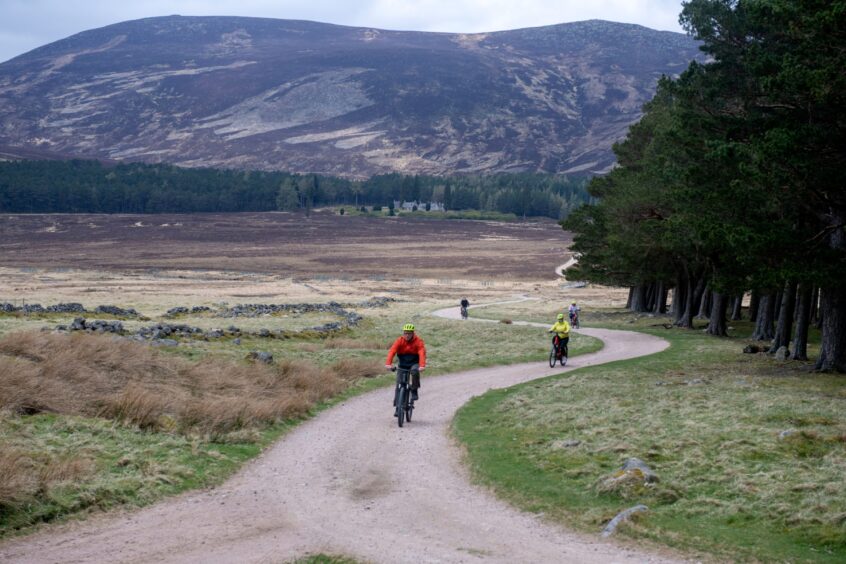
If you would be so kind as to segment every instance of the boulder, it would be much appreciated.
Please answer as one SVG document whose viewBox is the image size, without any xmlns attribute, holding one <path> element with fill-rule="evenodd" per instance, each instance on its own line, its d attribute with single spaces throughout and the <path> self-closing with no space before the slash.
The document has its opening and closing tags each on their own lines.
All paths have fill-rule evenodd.
<svg viewBox="0 0 846 564">
<path fill-rule="evenodd" d="M 251 361 L 256 362 L 261 362 L 267 364 L 271 364 L 273 361 L 273 355 L 267 352 L 261 351 L 251 351 L 246 358 Z"/>
<path fill-rule="evenodd" d="M 607 537 L 614 533 L 619 524 L 629 519 L 633 514 L 641 512 L 648 511 L 648 507 L 644 505 L 640 504 L 623 511 L 617 514 L 604 528 L 601 534 L 602 537 Z"/>
</svg>

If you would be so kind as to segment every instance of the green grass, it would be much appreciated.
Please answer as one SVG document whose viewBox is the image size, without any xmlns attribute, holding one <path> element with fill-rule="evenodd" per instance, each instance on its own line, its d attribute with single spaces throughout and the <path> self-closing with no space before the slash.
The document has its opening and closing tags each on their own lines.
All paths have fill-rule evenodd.
<svg viewBox="0 0 846 564">
<path fill-rule="evenodd" d="M 454 423 L 454 433 L 466 447 L 468 460 L 479 481 L 494 488 L 501 496 L 527 510 L 541 512 L 549 518 L 586 531 L 597 532 L 616 513 L 641 502 L 651 509 L 621 529 L 621 533 L 728 560 L 843 562 L 846 558 L 846 489 L 842 486 L 846 459 L 846 382 L 843 377 L 808 373 L 808 364 L 775 361 L 768 356 L 741 354 L 745 340 L 711 338 L 698 331 L 655 329 L 655 318 L 608 312 L 596 324 L 644 330 L 671 341 L 671 349 L 654 356 L 586 369 L 485 394 L 462 407 Z M 638 486 L 604 493 L 597 485 L 628 457 L 642 458 L 657 472 L 661 480 L 653 487 Z M 747 335 L 748 326 L 735 324 L 737 334 Z M 562 446 L 569 439 L 582 441 L 577 447 Z"/>
</svg>

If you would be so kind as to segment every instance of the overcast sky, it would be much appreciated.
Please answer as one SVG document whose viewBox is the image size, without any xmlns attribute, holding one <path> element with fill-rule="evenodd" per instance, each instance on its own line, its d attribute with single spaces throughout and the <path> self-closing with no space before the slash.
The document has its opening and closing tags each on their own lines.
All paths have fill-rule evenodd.
<svg viewBox="0 0 846 564">
<path fill-rule="evenodd" d="M 90 0 L 0 0 L 0 63 L 43 45 L 83 31 L 137 18 L 177 14 L 184 15 L 228 15 L 310 20 L 345 25 L 400 30 L 459 32 L 495 31 L 594 19 L 640 24 L 657 30 L 682 31 L 677 22 L 682 0 Z"/>
</svg>

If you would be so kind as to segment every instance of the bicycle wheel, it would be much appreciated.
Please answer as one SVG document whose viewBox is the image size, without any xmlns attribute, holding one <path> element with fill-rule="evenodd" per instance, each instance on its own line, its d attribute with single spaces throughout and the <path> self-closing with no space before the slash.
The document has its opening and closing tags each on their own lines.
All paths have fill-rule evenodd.
<svg viewBox="0 0 846 564">
<path fill-rule="evenodd" d="M 405 410 L 406 420 L 411 423 L 412 418 L 413 404 L 410 400 L 407 405 Z"/>
<path fill-rule="evenodd" d="M 556 349 L 554 345 L 553 345 L 550 352 L 549 359 L 549 364 L 550 368 L 555 366 L 556 358 Z"/>
<path fill-rule="evenodd" d="M 403 427 L 405 414 L 405 410 L 404 408 L 406 400 L 406 390 L 402 387 L 398 388 L 397 403 L 397 422 L 399 427 Z"/>
</svg>

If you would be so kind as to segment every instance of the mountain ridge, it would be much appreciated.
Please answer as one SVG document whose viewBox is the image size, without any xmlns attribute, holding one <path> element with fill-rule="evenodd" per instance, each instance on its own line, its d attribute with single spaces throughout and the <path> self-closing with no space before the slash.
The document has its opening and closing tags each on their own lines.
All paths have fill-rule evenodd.
<svg viewBox="0 0 846 564">
<path fill-rule="evenodd" d="M 164 162 L 180 165 L 312 172 L 358 177 L 390 172 L 440 174 L 533 171 L 560 173 L 598 173 L 614 165 L 611 143 L 623 137 L 662 74 L 680 73 L 691 59 L 700 57 L 696 42 L 685 35 L 599 20 L 504 31 L 466 34 L 383 30 L 306 21 L 220 16 L 167 16 L 123 22 L 80 33 L 25 53 L 0 65 L 0 145 L 94 158 Z"/>
</svg>

